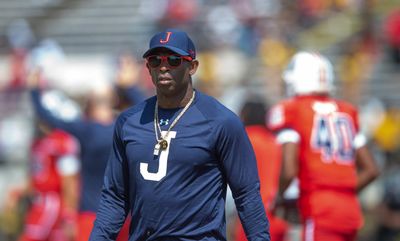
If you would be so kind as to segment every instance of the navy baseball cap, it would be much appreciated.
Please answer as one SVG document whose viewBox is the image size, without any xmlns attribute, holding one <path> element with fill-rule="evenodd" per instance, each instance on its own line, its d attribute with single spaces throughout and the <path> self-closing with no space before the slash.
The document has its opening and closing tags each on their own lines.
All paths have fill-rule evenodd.
<svg viewBox="0 0 400 241">
<path fill-rule="evenodd" d="M 143 58 L 147 57 L 154 50 L 158 48 L 166 48 L 180 55 L 185 56 L 189 56 L 195 59 L 196 55 L 195 47 L 193 42 L 187 34 L 187 33 L 177 29 L 168 29 L 158 33 L 153 36 L 150 41 L 149 48 L 143 55 Z"/>
</svg>

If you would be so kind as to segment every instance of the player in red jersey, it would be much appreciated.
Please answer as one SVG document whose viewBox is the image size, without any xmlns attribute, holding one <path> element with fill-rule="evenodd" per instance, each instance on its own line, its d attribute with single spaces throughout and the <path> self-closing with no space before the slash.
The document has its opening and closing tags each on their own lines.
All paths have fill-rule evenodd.
<svg viewBox="0 0 400 241">
<path fill-rule="evenodd" d="M 267 107 L 261 100 L 248 100 L 243 106 L 241 110 L 240 116 L 244 124 L 256 156 L 257 162 L 257 167 L 260 180 L 260 192 L 270 224 L 270 230 L 271 240 L 278 241 L 284 241 L 287 234 L 288 224 L 284 220 L 274 215 L 272 208 L 278 192 L 280 171 L 281 167 L 281 148 L 272 132 L 265 126 L 265 118 Z M 247 241 L 245 233 L 239 220 L 237 220 L 235 228 L 235 241 Z"/>
<path fill-rule="evenodd" d="M 328 59 L 318 53 L 310 52 L 298 52 L 292 59 L 283 75 L 284 80 L 294 96 L 279 103 L 271 109 L 268 119 L 268 126 L 278 133 L 278 141 L 283 144 L 281 187 L 281 193 L 297 175 L 300 185 L 299 206 L 303 224 L 303 241 L 350 241 L 356 239 L 357 231 L 363 224 L 362 214 L 357 196 L 357 192 L 367 185 L 378 176 L 378 170 L 374 160 L 366 146 L 366 138 L 359 132 L 358 116 L 357 109 L 350 104 L 330 97 L 330 93 L 333 89 L 333 68 Z"/>
<path fill-rule="evenodd" d="M 77 155 L 79 150 L 78 144 L 74 138 L 65 132 L 56 129 L 52 130 L 40 123 L 38 130 L 39 135 L 32 144 L 29 167 L 30 181 L 28 190 L 32 198 L 32 202 L 25 219 L 24 230 L 22 235 L 19 240 L 22 241 L 73 241 L 75 237 L 76 227 L 76 212 L 78 201 L 78 176 L 80 165 Z"/>
</svg>

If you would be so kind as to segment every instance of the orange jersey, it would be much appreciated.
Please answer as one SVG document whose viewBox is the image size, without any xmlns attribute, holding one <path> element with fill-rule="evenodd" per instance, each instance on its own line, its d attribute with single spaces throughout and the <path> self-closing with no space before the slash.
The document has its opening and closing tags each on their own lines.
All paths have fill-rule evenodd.
<svg viewBox="0 0 400 241">
<path fill-rule="evenodd" d="M 255 125 L 246 126 L 246 130 L 255 153 L 257 161 L 257 165 L 260 182 L 260 192 L 270 223 L 270 230 L 271 240 L 282 241 L 287 233 L 288 225 L 285 221 L 272 215 L 271 210 L 271 203 L 275 200 L 278 190 L 280 170 L 281 170 L 281 148 L 272 132 L 268 130 L 265 126 Z M 235 241 L 246 241 L 247 239 L 245 233 L 239 220 L 236 221 Z"/>
<path fill-rule="evenodd" d="M 285 129 L 291 129 L 298 133 L 300 139 L 298 143 L 299 147 L 299 171 L 298 175 L 300 183 L 300 211 L 304 218 L 315 218 L 317 223 L 325 226 L 336 227 L 358 228 L 361 224 L 361 214 L 355 191 L 357 178 L 356 173 L 354 140 L 359 130 L 357 110 L 351 105 L 345 102 L 322 96 L 298 96 L 281 102 L 272 109 L 269 116 L 268 125 L 271 129 L 278 132 Z"/>
<path fill-rule="evenodd" d="M 271 202 L 275 199 L 278 189 L 281 164 L 281 152 L 280 145 L 276 141 L 275 137 L 266 127 L 262 126 L 255 126 L 247 126 L 246 131 L 248 135 L 254 150 L 256 156 L 258 172 L 260 180 L 260 191 L 264 205 L 266 205 L 266 210 L 269 210 L 269 206 Z"/>
</svg>

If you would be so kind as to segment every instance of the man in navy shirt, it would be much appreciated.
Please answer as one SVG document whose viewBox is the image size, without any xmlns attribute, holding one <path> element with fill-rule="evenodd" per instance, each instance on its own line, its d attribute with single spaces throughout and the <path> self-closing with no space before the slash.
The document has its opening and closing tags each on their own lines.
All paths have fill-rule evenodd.
<svg viewBox="0 0 400 241">
<path fill-rule="evenodd" d="M 270 240 L 269 225 L 260 195 L 260 188 L 256 162 L 253 150 L 241 121 L 237 116 L 213 98 L 193 89 L 191 76 L 196 73 L 199 63 L 195 58 L 195 46 L 186 33 L 175 29 L 170 29 L 156 34 L 150 41 L 150 48 L 143 56 L 146 60 L 146 65 L 156 88 L 156 95 L 123 112 L 116 121 L 113 142 L 113 149 L 106 170 L 100 205 L 93 230 L 89 241 L 114 240 L 127 215 L 131 215 L 131 224 L 129 241 L 146 240 L 226 240 L 225 204 L 227 185 L 230 185 L 239 215 L 249 241 Z"/>
</svg>

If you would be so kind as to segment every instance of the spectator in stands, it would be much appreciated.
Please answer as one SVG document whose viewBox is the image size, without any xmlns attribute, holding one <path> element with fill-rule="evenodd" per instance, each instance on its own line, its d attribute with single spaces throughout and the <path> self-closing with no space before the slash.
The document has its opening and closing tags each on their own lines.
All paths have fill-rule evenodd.
<svg viewBox="0 0 400 241">
<path fill-rule="evenodd" d="M 387 42 L 390 52 L 390 53 L 392 59 L 395 64 L 400 65 L 400 9 L 395 9 L 395 10 L 391 12 L 385 22 L 385 28 L 386 32 Z"/>
<path fill-rule="evenodd" d="M 34 36 L 31 28 L 28 22 L 24 19 L 17 19 L 10 24 L 7 29 L 6 34 L 8 42 L 10 46 L 11 54 L 10 52 L 11 72 L 11 79 L 9 83 L 9 89 L 20 89 L 25 87 L 26 71 L 27 71 L 26 60 L 34 41 Z"/>
</svg>

